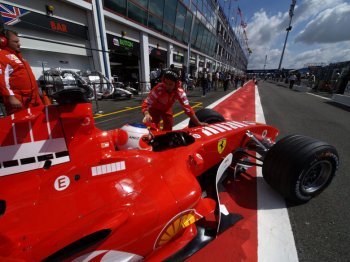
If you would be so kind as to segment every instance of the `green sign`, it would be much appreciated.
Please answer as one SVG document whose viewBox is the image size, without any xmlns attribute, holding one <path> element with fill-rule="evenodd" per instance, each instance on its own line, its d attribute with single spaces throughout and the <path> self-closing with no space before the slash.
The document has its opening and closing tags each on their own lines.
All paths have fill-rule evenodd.
<svg viewBox="0 0 350 262">
<path fill-rule="evenodd" d="M 173 61 L 177 63 L 183 63 L 184 61 L 184 57 L 176 54 L 173 54 Z"/>
<path fill-rule="evenodd" d="M 140 44 L 131 40 L 108 34 L 107 35 L 108 48 L 115 51 L 115 53 L 131 56 L 130 55 L 140 56 Z"/>
<path fill-rule="evenodd" d="M 119 38 L 119 43 L 121 47 L 133 48 L 133 44 L 134 44 L 133 42 L 125 39 Z"/>
</svg>

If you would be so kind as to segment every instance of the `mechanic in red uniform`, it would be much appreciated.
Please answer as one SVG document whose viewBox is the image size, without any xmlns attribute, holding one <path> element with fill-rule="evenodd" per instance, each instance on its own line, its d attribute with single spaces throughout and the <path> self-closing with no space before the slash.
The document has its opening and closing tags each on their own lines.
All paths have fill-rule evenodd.
<svg viewBox="0 0 350 262">
<path fill-rule="evenodd" d="M 20 41 L 17 32 L 10 30 L 5 30 L 0 37 L 3 42 L 1 43 L 0 56 L 0 93 L 3 98 L 7 115 L 15 113 L 25 108 L 43 105 L 43 104 L 38 91 L 38 87 L 35 78 L 28 62 L 22 58 L 20 51 Z"/>
<path fill-rule="evenodd" d="M 172 107 L 176 100 L 178 100 L 183 108 L 185 112 L 195 124 L 199 126 L 202 125 L 204 126 L 208 124 L 199 121 L 190 105 L 185 92 L 181 87 L 181 83 L 178 75 L 175 71 L 171 70 L 165 70 L 163 77 L 162 82 L 156 85 L 151 91 L 148 96 L 143 102 L 142 107 L 142 111 L 144 115 L 143 123 L 152 122 L 159 128 L 160 121 L 163 120 L 163 130 L 168 131 L 172 130 L 173 124 L 173 116 Z"/>
</svg>

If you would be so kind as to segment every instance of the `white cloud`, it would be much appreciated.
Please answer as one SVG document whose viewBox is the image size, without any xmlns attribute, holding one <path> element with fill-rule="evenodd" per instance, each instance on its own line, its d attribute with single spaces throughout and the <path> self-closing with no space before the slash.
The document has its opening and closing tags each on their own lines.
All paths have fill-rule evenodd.
<svg viewBox="0 0 350 262">
<path fill-rule="evenodd" d="M 320 43 L 333 43 L 350 40 L 350 31 L 349 27 L 350 23 L 350 4 L 344 3 L 331 8 L 327 9 L 321 12 L 311 21 L 306 25 L 305 29 L 301 31 L 297 37 L 295 38 L 295 42 L 302 42 L 307 44 Z"/>
<path fill-rule="evenodd" d="M 289 35 L 289 37 L 283 60 L 282 68 L 299 68 L 308 63 L 315 63 L 324 62 L 326 63 L 350 60 L 350 4 L 341 0 L 304 0 L 297 3 L 293 20 L 293 28 Z M 262 9 L 256 12 L 248 25 L 247 32 L 249 41 L 249 45 L 253 52 L 249 58 L 248 69 L 262 69 L 264 65 L 265 55 L 269 55 L 266 68 L 277 68 L 280 60 L 283 45 L 286 34 L 285 28 L 287 27 L 290 18 L 287 10 L 283 13 L 270 16 Z"/>
<path fill-rule="evenodd" d="M 304 67 L 307 63 L 324 63 L 328 64 L 348 60 L 350 60 L 350 50 L 349 48 L 350 44 L 350 40 L 349 42 L 335 43 L 324 45 L 318 48 L 316 48 L 302 52 L 298 53 L 294 52 L 294 55 L 288 56 L 285 62 L 289 67 L 294 68 L 300 68 Z"/>
<path fill-rule="evenodd" d="M 251 38 L 252 47 L 257 48 L 268 45 L 269 47 L 280 32 L 280 25 L 284 18 L 281 12 L 274 16 L 268 17 L 266 13 L 263 9 L 253 15 L 252 21 L 249 25 L 248 29 L 248 33 Z"/>
<path fill-rule="evenodd" d="M 253 52 L 250 57 L 249 64 L 249 68 L 262 68 L 264 63 L 266 52 L 272 53 L 271 48 L 274 42 L 279 35 L 281 35 L 281 24 L 284 19 L 285 14 L 279 13 L 274 16 L 268 17 L 265 11 L 263 9 L 253 15 L 252 22 L 248 26 L 247 32 L 249 41 L 249 45 Z M 274 50 L 274 54 L 279 51 L 278 50 Z M 269 54 L 269 60 L 271 55 Z"/>
<path fill-rule="evenodd" d="M 294 21 L 298 23 L 303 21 L 308 20 L 312 17 L 316 16 L 317 15 L 321 12 L 327 9 L 331 9 L 345 2 L 343 1 L 345 0 L 306 0 L 299 3 L 298 1 L 297 6 L 297 8 L 296 6 Z"/>
</svg>

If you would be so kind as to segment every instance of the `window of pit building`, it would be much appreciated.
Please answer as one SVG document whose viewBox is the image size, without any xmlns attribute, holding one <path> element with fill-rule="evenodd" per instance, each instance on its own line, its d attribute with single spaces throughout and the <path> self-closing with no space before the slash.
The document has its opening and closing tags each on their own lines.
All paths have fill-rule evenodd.
<svg viewBox="0 0 350 262">
<path fill-rule="evenodd" d="M 162 20 L 157 17 L 158 16 L 152 15 L 151 13 L 149 14 L 148 25 L 149 27 L 156 30 L 160 32 L 162 32 Z"/>
<path fill-rule="evenodd" d="M 109 9 L 117 12 L 126 16 L 127 5 L 127 1 L 125 0 L 105 0 L 104 3 L 104 7 L 108 8 Z"/>
<path fill-rule="evenodd" d="M 175 27 L 175 31 L 174 36 L 178 41 L 182 41 L 182 38 L 184 27 L 186 15 L 186 7 L 179 3 L 177 9 Z"/>
<path fill-rule="evenodd" d="M 187 11 L 186 15 L 186 19 L 184 28 L 183 37 L 183 41 L 187 44 L 189 41 L 189 37 L 192 23 L 193 15 L 192 16 L 191 12 Z"/>
<path fill-rule="evenodd" d="M 163 33 L 167 35 L 172 37 L 174 34 L 174 26 L 173 26 L 175 23 L 176 15 L 178 0 L 167 0 L 166 2 L 165 0 L 164 12 L 163 31 Z"/>
<path fill-rule="evenodd" d="M 160 18 L 163 19 L 164 2 L 164 0 L 150 0 L 149 3 L 149 12 L 154 14 Z"/>
<path fill-rule="evenodd" d="M 130 1 L 128 1 L 128 17 L 144 25 L 147 25 L 147 15 L 148 17 L 147 11 L 142 8 L 142 6 L 136 4 Z"/>
<path fill-rule="evenodd" d="M 191 46 L 194 47 L 194 43 L 195 44 L 197 40 L 196 41 L 197 37 L 200 23 L 198 19 L 197 21 L 196 17 L 195 20 L 193 30 L 191 41 Z"/>
</svg>

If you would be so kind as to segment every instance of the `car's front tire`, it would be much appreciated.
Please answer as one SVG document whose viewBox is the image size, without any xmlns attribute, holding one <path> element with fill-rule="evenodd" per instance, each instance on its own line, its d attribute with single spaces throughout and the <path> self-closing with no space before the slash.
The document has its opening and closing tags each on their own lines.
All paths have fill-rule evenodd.
<svg viewBox="0 0 350 262">
<path fill-rule="evenodd" d="M 199 109 L 201 110 L 196 111 L 196 115 L 200 122 L 203 122 L 209 124 L 217 123 L 226 121 L 225 120 L 225 118 L 219 113 L 214 110 L 206 108 Z M 190 127 L 194 127 L 196 126 L 191 119 L 188 126 Z"/>
<path fill-rule="evenodd" d="M 337 151 L 334 147 L 324 142 L 308 137 L 297 135 L 292 135 L 284 138 L 277 142 L 268 152 L 265 157 L 262 170 L 264 178 L 268 184 L 285 198 L 294 203 L 303 203 L 308 201 L 320 193 L 329 186 L 334 176 L 338 166 L 339 158 Z"/>
</svg>

